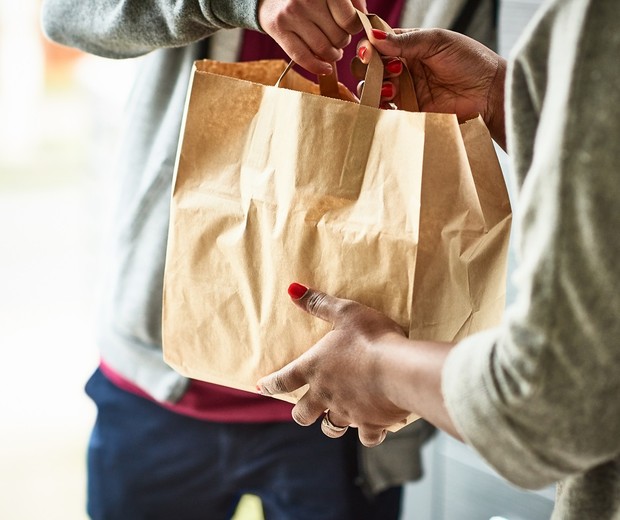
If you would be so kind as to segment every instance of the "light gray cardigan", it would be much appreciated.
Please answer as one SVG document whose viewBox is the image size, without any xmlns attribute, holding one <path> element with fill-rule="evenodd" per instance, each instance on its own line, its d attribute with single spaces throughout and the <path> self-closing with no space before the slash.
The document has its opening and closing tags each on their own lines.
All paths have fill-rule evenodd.
<svg viewBox="0 0 620 520">
<path fill-rule="evenodd" d="M 443 389 L 448 409 L 460 433 L 500 474 L 519 486 L 536 489 L 560 480 L 554 520 L 620 519 L 620 30 L 620 10 L 616 2 L 601 0 L 546 0 L 518 45 L 509 72 L 508 139 L 519 189 L 514 225 L 518 246 L 517 297 L 500 328 L 467 338 L 449 356 L 443 374 Z"/>
</svg>

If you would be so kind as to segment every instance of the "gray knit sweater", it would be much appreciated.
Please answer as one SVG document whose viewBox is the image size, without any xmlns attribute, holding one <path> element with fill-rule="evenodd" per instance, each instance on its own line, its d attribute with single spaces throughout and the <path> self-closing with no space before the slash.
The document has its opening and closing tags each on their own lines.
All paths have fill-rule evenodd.
<svg viewBox="0 0 620 520">
<path fill-rule="evenodd" d="M 509 125 L 509 152 L 513 158 L 519 189 L 515 226 L 520 264 L 515 275 L 518 296 L 501 327 L 466 339 L 450 354 L 443 375 L 443 389 L 448 409 L 463 437 L 508 480 L 527 488 L 538 488 L 560 480 L 554 519 L 595 520 L 620 519 L 620 9 L 616 2 L 604 0 L 547 0 L 518 44 L 510 72 Z"/>
<path fill-rule="evenodd" d="M 154 0 L 150 2 L 135 0 L 44 0 L 42 12 L 43 28 L 51 40 L 108 58 L 127 58 L 140 56 L 140 70 L 125 114 L 126 124 L 119 140 L 121 146 L 110 179 L 117 197 L 112 234 L 104 263 L 107 268 L 99 326 L 98 343 L 102 357 L 114 370 L 160 401 L 175 402 L 183 395 L 189 381 L 164 363 L 161 348 L 161 326 L 162 290 L 172 179 L 182 115 L 193 61 L 207 57 L 234 61 L 241 31 L 224 29 L 243 28 L 258 29 L 257 0 Z M 419 447 L 429 435 L 429 424 L 419 421 L 393 435 L 378 448 L 360 450 L 360 462 L 367 489 L 374 492 L 420 477 Z M 404 26 L 451 26 L 466 0 L 406 0 L 402 21 Z M 467 31 L 482 41 L 491 42 L 491 1 L 481 0 L 476 14 Z"/>
<path fill-rule="evenodd" d="M 193 61 L 207 56 L 207 37 L 220 29 L 233 27 L 258 28 L 256 0 L 171 1 L 161 0 L 146 3 L 138 0 L 45 0 L 42 10 L 43 29 L 52 40 L 107 58 L 125 58 L 146 55 L 140 62 L 140 68 L 126 111 L 126 125 L 120 139 L 120 148 L 111 181 L 116 187 L 116 212 L 106 260 L 107 269 L 99 327 L 98 342 L 104 360 L 119 373 L 159 400 L 175 402 L 187 388 L 187 380 L 163 363 L 161 348 L 161 300 L 172 178 L 182 115 Z"/>
</svg>

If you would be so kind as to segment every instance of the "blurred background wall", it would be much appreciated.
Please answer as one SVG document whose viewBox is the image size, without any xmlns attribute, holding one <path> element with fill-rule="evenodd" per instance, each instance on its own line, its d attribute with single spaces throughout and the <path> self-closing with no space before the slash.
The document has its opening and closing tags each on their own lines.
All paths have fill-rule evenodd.
<svg viewBox="0 0 620 520">
<path fill-rule="evenodd" d="M 83 385 L 98 360 L 93 338 L 93 320 L 97 291 L 98 253 L 104 231 L 106 182 L 124 104 L 138 60 L 112 61 L 89 56 L 45 42 L 39 30 L 39 1 L 0 1 L 0 354 L 0 518 L 4 520 L 85 520 L 85 447 L 95 411 L 83 393 Z M 468 448 L 440 434 L 425 449 L 426 476 L 421 482 L 407 486 L 403 520 L 478 520 L 482 519 L 533 520 L 548 518 L 553 499 L 553 489 L 526 494 L 506 484 Z M 540 0 L 503 0 L 500 13 L 500 51 L 506 56 Z M 238 518 L 256 518 L 252 504 Z M 508 175 L 507 157 L 501 155 L 503 165 Z"/>
<path fill-rule="evenodd" d="M 84 518 L 84 452 L 94 410 L 82 391 L 84 382 L 97 361 L 92 322 L 96 289 L 97 255 L 102 229 L 102 210 L 105 194 L 106 158 L 114 146 L 114 136 L 133 70 L 132 62 L 112 63 L 48 43 L 39 32 L 39 2 L 31 0 L 20 1 L 0 0 L 0 354 L 0 517 L 4 520 L 76 520 Z"/>
</svg>

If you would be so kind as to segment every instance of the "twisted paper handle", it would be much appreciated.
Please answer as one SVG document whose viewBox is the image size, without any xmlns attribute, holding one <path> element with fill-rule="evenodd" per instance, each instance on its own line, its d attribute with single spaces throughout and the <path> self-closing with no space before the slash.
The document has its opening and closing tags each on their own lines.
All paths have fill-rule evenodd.
<svg viewBox="0 0 620 520">
<path fill-rule="evenodd" d="M 371 107 L 378 108 L 380 104 L 381 90 L 383 83 L 383 62 L 378 52 L 374 52 L 370 62 L 367 67 L 364 82 L 364 86 L 360 100 L 360 104 Z M 405 63 L 403 63 L 403 70 L 399 77 L 399 90 L 397 102 L 399 108 L 408 111 L 415 112 L 419 111 L 416 94 L 410 73 Z M 338 77 L 335 62 L 332 66 L 332 74 L 317 77 L 321 95 L 334 98 L 341 99 L 340 91 L 338 85 Z M 363 25 L 367 36 L 370 37 L 373 28 L 394 34 L 393 30 L 386 22 L 376 15 L 372 14 L 367 15 L 356 9 L 359 18 Z M 275 85 L 280 86 L 281 81 L 295 63 L 291 60 Z"/>
<path fill-rule="evenodd" d="M 360 104 L 373 107 L 379 107 L 383 80 L 383 63 L 378 52 L 374 52 L 370 62 L 367 66 L 363 91 L 361 95 Z M 404 110 L 418 112 L 419 108 L 413 82 L 409 70 L 403 62 L 403 70 L 399 78 L 399 92 L 398 106 Z M 389 33 L 394 33 L 393 29 L 379 16 L 372 14 L 367 15 L 357 9 L 357 14 L 364 27 L 366 34 L 369 38 L 373 28 Z M 333 63 L 332 74 L 319 77 L 319 83 L 321 94 L 328 97 L 338 98 L 338 80 L 336 67 Z"/>
</svg>

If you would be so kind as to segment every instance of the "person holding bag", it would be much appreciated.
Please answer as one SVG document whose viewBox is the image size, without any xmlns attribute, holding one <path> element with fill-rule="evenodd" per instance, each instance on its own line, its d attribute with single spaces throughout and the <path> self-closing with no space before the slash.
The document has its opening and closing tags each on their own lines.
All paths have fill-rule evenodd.
<svg viewBox="0 0 620 520">
<path fill-rule="evenodd" d="M 356 51 L 349 40 L 361 29 L 354 8 L 375 10 L 393 24 L 407 20 L 414 25 L 459 23 L 459 28 L 488 36 L 493 32 L 492 1 L 475 2 L 483 7 L 474 11 L 466 0 L 451 1 L 430 0 L 319 0 L 312 2 L 297 0 L 224 0 L 133 2 L 105 1 L 45 0 L 41 6 L 44 31 L 51 40 L 103 57 L 121 59 L 143 56 L 129 102 L 114 175 L 116 210 L 107 247 L 98 340 L 102 360 L 85 389 L 98 408 L 88 453 L 88 512 L 93 519 L 189 518 L 229 518 L 243 492 L 260 495 L 267 518 L 321 519 L 397 519 L 400 512 L 401 483 L 420 477 L 419 448 L 432 429 L 416 425 L 398 445 L 407 447 L 401 466 L 378 472 L 383 454 L 367 463 L 367 451 L 352 434 L 336 444 L 323 437 L 319 428 L 299 431 L 290 418 L 291 404 L 189 379 L 173 371 L 162 359 L 161 330 L 162 288 L 173 172 L 185 99 L 193 61 L 206 58 L 230 61 L 281 57 L 283 52 L 314 75 L 330 72 L 332 63 Z M 386 458 L 401 447 L 386 445 Z M 467 17 L 458 16 L 467 4 Z"/>
<path fill-rule="evenodd" d="M 397 56 L 410 68 L 421 110 L 455 113 L 466 119 L 473 111 L 482 115 L 495 140 L 510 151 L 519 188 L 516 224 L 518 238 L 517 297 L 498 327 L 472 335 L 456 344 L 409 339 L 389 317 L 362 305 L 293 282 L 288 291 L 292 299 L 303 310 L 333 325 L 333 330 L 297 360 L 258 382 L 259 391 L 266 395 L 290 392 L 308 383 L 310 388 L 293 409 L 293 418 L 303 426 L 320 419 L 337 428 L 326 431 L 333 438 L 344 434 L 350 425 L 358 428 L 360 440 L 369 447 L 381 444 L 388 428 L 415 412 L 443 430 L 473 446 L 492 467 L 517 486 L 534 490 L 559 482 L 553 519 L 614 519 L 620 516 L 620 347 L 620 300 L 617 289 L 620 285 L 620 235 L 616 230 L 620 217 L 620 157 L 616 149 L 620 133 L 620 69 L 616 66 L 620 43 L 616 36 L 620 15 L 614 5 L 589 0 L 551 0 L 544 3 L 525 32 L 510 63 L 471 39 L 444 30 L 401 30 L 394 34 L 374 30 L 372 40 L 360 42 L 360 57 L 365 63 L 378 50 L 387 62 Z M 398 74 L 388 77 L 398 91 Z"/>
</svg>

